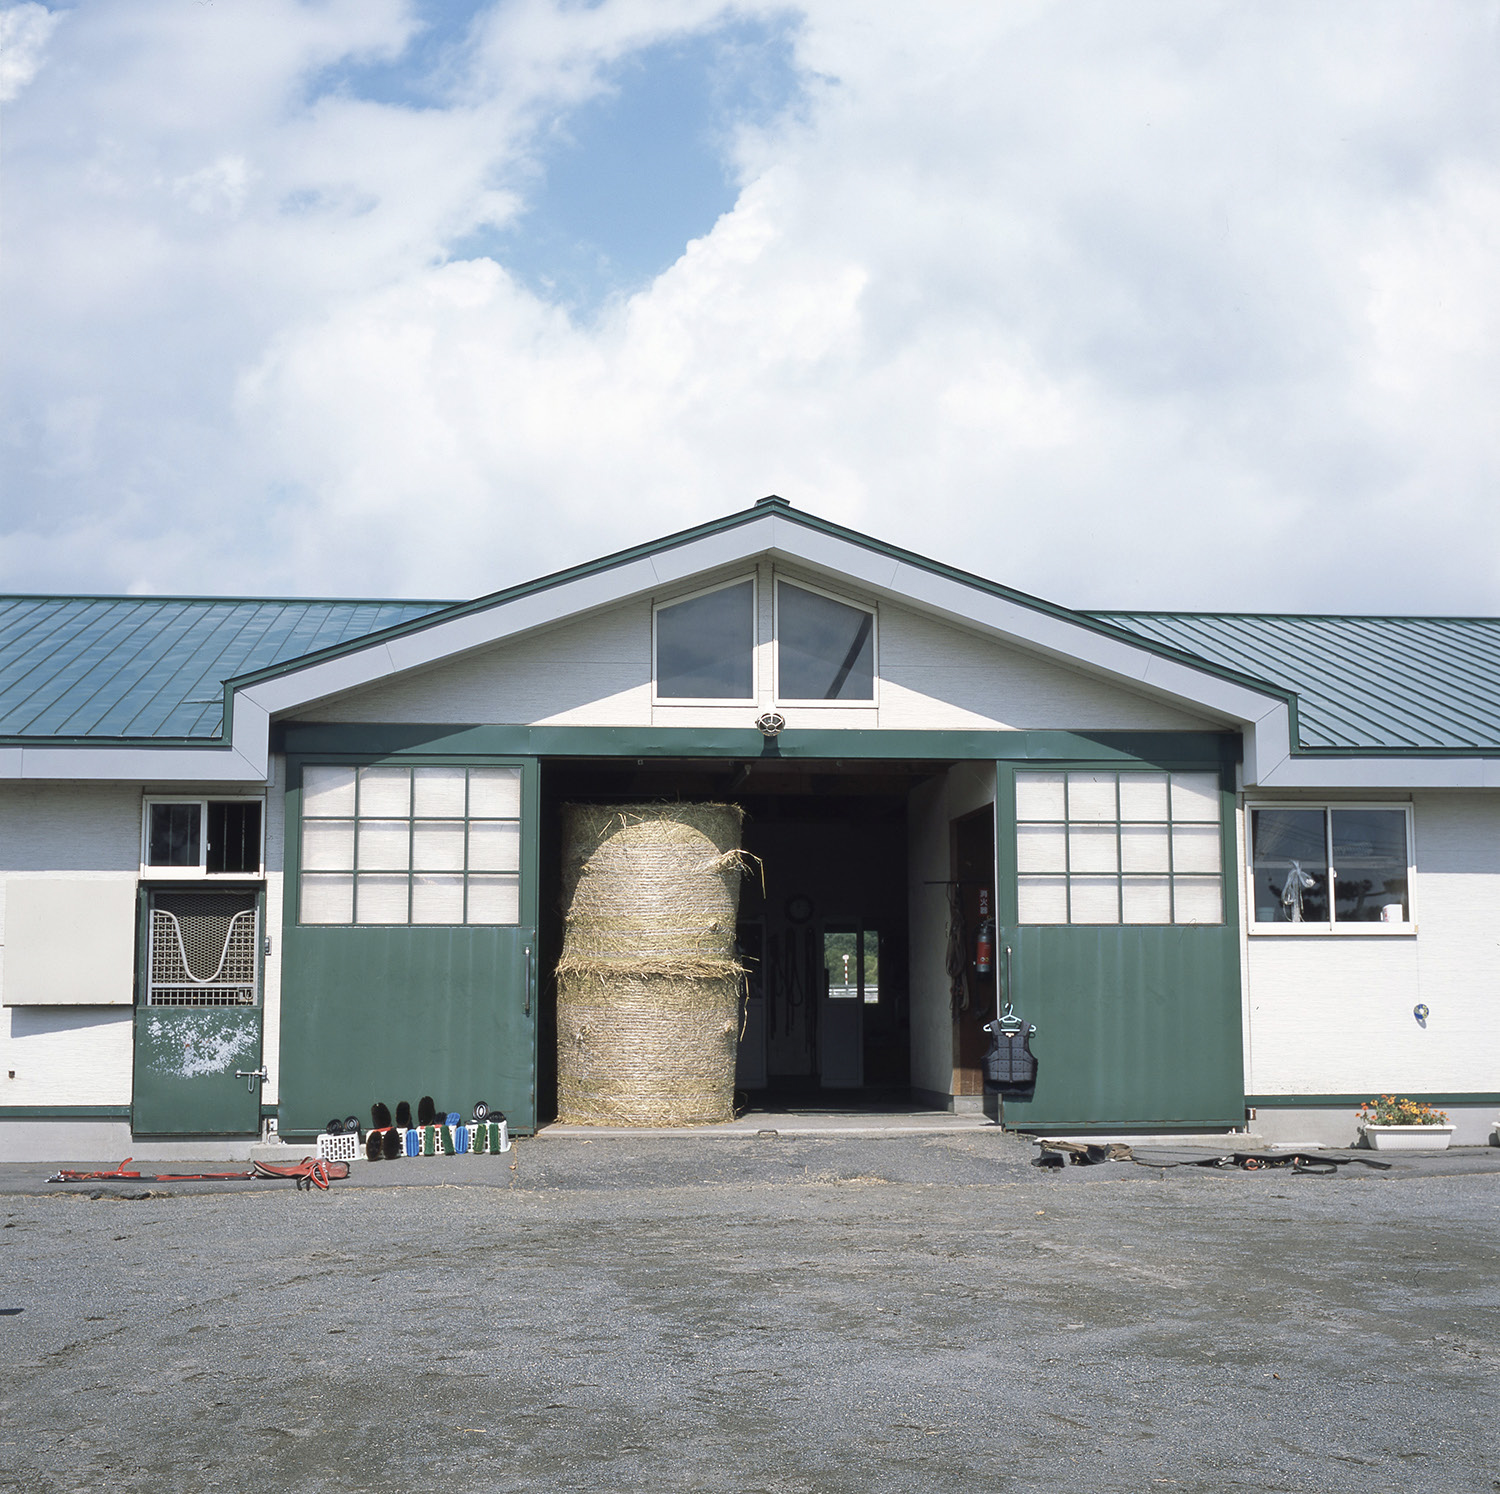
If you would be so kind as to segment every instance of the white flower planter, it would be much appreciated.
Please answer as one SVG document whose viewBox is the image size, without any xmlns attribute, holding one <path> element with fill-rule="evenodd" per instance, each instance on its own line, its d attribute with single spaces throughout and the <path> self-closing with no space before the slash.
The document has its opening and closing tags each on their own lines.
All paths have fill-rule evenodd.
<svg viewBox="0 0 1500 1494">
<path fill-rule="evenodd" d="M 1455 1129 L 1454 1125 L 1378 1125 L 1365 1123 L 1359 1126 L 1367 1147 L 1378 1150 L 1433 1151 L 1447 1150 Z"/>
</svg>

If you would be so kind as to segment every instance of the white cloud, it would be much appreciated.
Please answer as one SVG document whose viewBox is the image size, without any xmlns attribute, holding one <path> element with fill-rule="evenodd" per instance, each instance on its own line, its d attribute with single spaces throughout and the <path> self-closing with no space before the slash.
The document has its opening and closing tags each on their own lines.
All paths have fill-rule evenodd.
<svg viewBox="0 0 1500 1494">
<path fill-rule="evenodd" d="M 739 136 L 740 201 L 646 290 L 584 325 L 538 300 L 489 259 L 451 260 L 462 235 L 512 218 L 541 124 L 603 86 L 606 65 L 649 43 L 714 23 L 717 4 L 612 0 L 589 8 L 527 0 L 482 15 L 440 101 L 426 108 L 307 90 L 321 68 L 400 55 L 416 23 L 398 3 L 96 4 L 75 9 L 12 115 L 6 232 L 11 304 L 25 296 L 4 414 L 14 483 L 0 576 L 6 585 L 470 595 L 736 508 L 768 491 L 913 548 L 1077 605 L 1500 610 L 1495 252 L 1500 192 L 1489 46 L 1496 4 L 1045 4 L 904 6 L 808 0 L 795 36 L 808 94 L 790 118 Z"/>
<path fill-rule="evenodd" d="M 44 47 L 59 18 L 37 3 L 23 3 L 0 10 L 0 103 L 13 101 L 32 80 L 41 66 Z"/>
</svg>

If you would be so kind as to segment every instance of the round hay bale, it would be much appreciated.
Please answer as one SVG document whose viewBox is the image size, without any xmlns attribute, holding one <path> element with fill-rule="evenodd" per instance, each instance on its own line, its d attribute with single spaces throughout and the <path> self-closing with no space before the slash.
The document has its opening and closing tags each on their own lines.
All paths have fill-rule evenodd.
<svg viewBox="0 0 1500 1494">
<path fill-rule="evenodd" d="M 574 1123 L 634 1126 L 669 1126 L 712 1123 L 733 1119 L 733 1084 L 739 1028 L 739 975 L 735 971 L 712 979 L 621 973 L 606 979 L 576 974 L 561 976 L 558 988 L 559 1119 Z"/>
<path fill-rule="evenodd" d="M 563 891 L 565 939 L 557 970 L 559 1119 L 578 1124 L 683 1125 L 732 1119 L 742 967 L 734 956 L 739 884 L 746 858 L 738 846 L 742 812 L 737 806 L 712 804 L 639 804 L 624 806 L 570 805 L 564 807 Z"/>
<path fill-rule="evenodd" d="M 711 964 L 733 958 L 742 854 L 739 849 L 742 812 L 737 806 L 714 804 L 647 804 L 622 806 L 564 805 L 562 884 L 565 924 L 562 964 L 624 958 L 634 962 L 650 960 L 675 966 L 702 959 Z"/>
</svg>

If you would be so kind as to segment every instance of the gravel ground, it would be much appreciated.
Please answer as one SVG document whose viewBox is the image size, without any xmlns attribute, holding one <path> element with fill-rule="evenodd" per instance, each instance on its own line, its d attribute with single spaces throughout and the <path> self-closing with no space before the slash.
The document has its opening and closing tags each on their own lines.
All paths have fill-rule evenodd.
<svg viewBox="0 0 1500 1494">
<path fill-rule="evenodd" d="M 278 1184 L 46 1184 L 41 1167 L 0 1167 L 0 1490 L 427 1490 L 958 1491 L 1499 1490 L 1500 1151 L 1403 1159 L 1388 1173 L 1351 1165 L 1334 1178 L 1111 1164 L 1045 1174 L 1021 1139 L 993 1132 L 922 1138 L 522 1140 L 510 1156 L 364 1164 L 325 1195 Z"/>
</svg>

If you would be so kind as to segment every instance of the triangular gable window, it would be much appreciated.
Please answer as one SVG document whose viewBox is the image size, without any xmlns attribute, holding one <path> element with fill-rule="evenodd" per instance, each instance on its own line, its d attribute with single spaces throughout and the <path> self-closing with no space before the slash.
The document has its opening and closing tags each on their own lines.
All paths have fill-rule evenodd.
<svg viewBox="0 0 1500 1494">
<path fill-rule="evenodd" d="M 777 587 L 777 696 L 780 701 L 873 701 L 875 680 L 876 616 L 874 609 L 847 603 L 800 585 L 779 581 Z"/>
<path fill-rule="evenodd" d="M 750 701 L 754 699 L 755 581 L 749 578 L 659 606 L 654 611 L 656 698 L 662 701 Z"/>
</svg>

